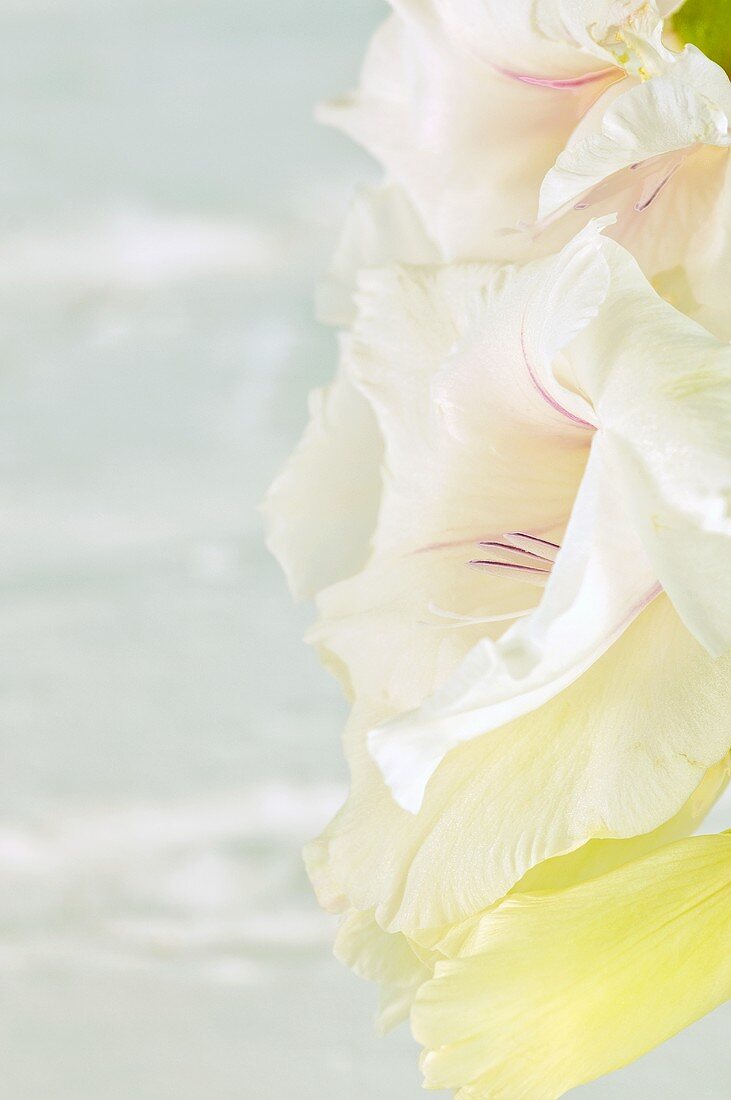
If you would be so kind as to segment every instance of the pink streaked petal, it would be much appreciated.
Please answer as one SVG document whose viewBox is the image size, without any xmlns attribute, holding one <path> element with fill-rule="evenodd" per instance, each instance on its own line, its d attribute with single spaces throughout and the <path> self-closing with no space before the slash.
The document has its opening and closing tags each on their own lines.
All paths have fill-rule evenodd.
<svg viewBox="0 0 731 1100">
<path fill-rule="evenodd" d="M 626 233 L 625 220 L 647 209 L 663 191 L 668 183 L 690 158 L 694 156 L 704 147 L 697 143 L 680 152 L 676 150 L 653 155 L 613 171 L 604 178 L 545 214 L 532 223 L 521 223 L 518 229 L 534 242 L 558 223 L 563 223 L 566 233 L 571 232 L 571 218 L 574 213 L 591 209 L 595 216 L 601 216 L 603 210 L 610 210 L 617 215 L 618 226 Z"/>
<path fill-rule="evenodd" d="M 419 811 L 427 784 L 447 753 L 458 745 L 490 732 L 540 707 L 573 683 L 617 641 L 627 627 L 661 591 L 656 572 L 627 513 L 626 501 L 618 485 L 602 432 L 593 437 L 590 456 L 555 566 L 541 570 L 493 563 L 475 567 L 545 585 L 545 592 L 533 614 L 515 622 L 497 641 L 484 637 L 471 650 L 448 681 L 418 708 L 377 726 L 369 736 L 369 748 L 400 805 L 414 813 Z"/>
<path fill-rule="evenodd" d="M 617 70 L 612 66 L 575 77 L 562 78 L 554 77 L 537 76 L 508 69 L 491 62 L 491 67 L 501 75 L 509 79 L 533 86 L 543 87 L 555 90 L 561 90 L 572 91 L 583 88 L 590 84 L 608 80 L 612 75 L 617 74 Z"/>
<path fill-rule="evenodd" d="M 529 357 L 526 344 L 524 326 L 521 326 L 521 349 L 524 362 L 530 378 L 536 389 L 547 403 L 557 412 L 581 428 L 595 431 L 595 425 L 579 417 L 563 406 L 546 388 L 541 381 Z"/>
</svg>

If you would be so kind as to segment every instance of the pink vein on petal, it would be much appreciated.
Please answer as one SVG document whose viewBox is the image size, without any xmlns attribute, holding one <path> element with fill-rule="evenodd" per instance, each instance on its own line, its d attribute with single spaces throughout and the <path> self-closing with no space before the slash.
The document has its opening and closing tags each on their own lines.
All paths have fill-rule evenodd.
<svg viewBox="0 0 731 1100">
<path fill-rule="evenodd" d="M 521 324 L 521 348 L 524 361 L 530 378 L 538 392 L 551 407 L 574 423 L 583 428 L 595 431 L 595 425 L 575 415 L 558 402 L 542 383 L 539 378 L 531 362 L 526 348 L 524 326 Z"/>
<path fill-rule="evenodd" d="M 663 591 L 662 585 L 658 582 L 644 594 L 628 612 L 622 624 L 622 630 Z"/>
<path fill-rule="evenodd" d="M 535 76 L 526 73 L 522 73 L 502 67 L 494 63 L 490 63 L 492 68 L 500 74 L 509 79 L 530 85 L 543 87 L 558 90 L 573 90 L 605 79 L 615 71 L 613 67 L 609 67 L 579 76 L 574 77 L 558 78 Z"/>
</svg>

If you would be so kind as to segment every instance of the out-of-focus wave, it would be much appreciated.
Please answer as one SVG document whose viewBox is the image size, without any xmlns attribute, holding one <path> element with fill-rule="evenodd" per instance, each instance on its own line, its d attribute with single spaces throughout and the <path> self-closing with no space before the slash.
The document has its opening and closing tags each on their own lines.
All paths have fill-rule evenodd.
<svg viewBox="0 0 731 1100">
<path fill-rule="evenodd" d="M 335 786 L 300 786 L 290 783 L 270 783 L 254 789 L 222 792 L 203 799 L 129 806 L 107 810 L 46 812 L 34 826 L 0 828 L 0 969 L 88 964 L 107 967 L 150 965 L 151 961 L 189 967 L 214 980 L 252 981 L 273 966 L 272 952 L 283 966 L 292 953 L 318 947 L 331 933 L 329 921 L 313 907 L 298 858 L 298 845 L 316 832 L 339 803 L 343 792 Z"/>
<path fill-rule="evenodd" d="M 13 232 L 3 235 L 0 251 L 0 284 L 19 286 L 27 284 L 35 288 L 51 285 L 57 293 L 70 284 L 134 287 L 144 287 L 166 282 L 175 282 L 218 273 L 255 276 L 272 275 L 291 259 L 292 244 L 283 229 L 243 221 L 187 216 L 157 215 L 149 211 L 131 207 L 86 218 L 82 225 L 61 229 L 48 227 L 47 232 Z"/>
</svg>

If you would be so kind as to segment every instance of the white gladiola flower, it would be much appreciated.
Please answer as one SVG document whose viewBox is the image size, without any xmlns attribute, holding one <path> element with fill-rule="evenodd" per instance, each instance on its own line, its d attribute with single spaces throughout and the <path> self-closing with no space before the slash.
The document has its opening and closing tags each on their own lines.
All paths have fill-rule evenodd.
<svg viewBox="0 0 731 1100">
<path fill-rule="evenodd" d="M 616 180 L 609 194 L 613 199 L 628 189 L 635 200 L 631 210 L 641 215 L 656 199 L 683 165 L 684 158 L 706 146 L 728 149 L 730 143 L 731 85 L 725 72 L 694 47 L 688 45 L 681 55 L 668 54 L 667 64 L 651 78 L 619 95 L 607 107 L 603 101 L 595 106 L 543 182 L 540 195 L 539 216 L 545 217 L 583 196 L 582 208 L 591 207 L 591 191 L 609 177 L 625 169 L 637 170 L 652 160 L 652 173 L 642 173 L 639 187 L 627 188 L 626 178 Z"/>
<path fill-rule="evenodd" d="M 731 326 L 725 291 L 731 267 L 731 176 L 729 119 L 731 115 L 731 85 L 725 72 L 690 44 L 679 54 L 671 54 L 662 70 L 638 85 L 617 84 L 588 111 L 541 185 L 539 201 L 539 220 L 533 228 L 531 247 L 546 247 L 587 216 L 615 212 L 618 221 L 612 235 L 629 249 L 660 292 L 723 339 L 731 339 Z"/>
<path fill-rule="evenodd" d="M 398 263 L 419 265 L 439 262 L 441 258 L 438 249 L 428 236 L 421 219 L 402 188 L 391 182 L 380 186 L 362 189 L 352 203 L 326 276 L 318 288 L 317 313 L 322 323 L 347 326 L 353 322 L 355 314 L 353 296 L 359 272 L 365 268 L 380 267 Z"/>
<path fill-rule="evenodd" d="M 311 874 L 324 905 L 370 911 L 387 930 L 439 927 L 463 919 L 501 897 L 539 861 L 573 851 L 595 838 L 632 837 L 657 828 L 678 812 L 728 749 L 729 659 L 710 656 L 692 634 L 717 655 L 729 638 L 729 407 L 731 350 L 658 298 L 627 254 L 590 227 L 557 256 L 517 268 L 478 265 L 374 271 L 362 275 L 358 320 L 345 344 L 340 380 L 353 400 L 354 425 L 322 414 L 273 492 L 278 551 L 304 589 L 337 580 L 318 595 L 320 618 L 312 637 L 355 703 L 345 742 L 353 779 L 346 807 L 309 852 Z M 385 720 L 373 747 L 401 803 L 421 812 L 415 816 L 395 804 L 365 747 L 367 729 Z M 366 409 L 377 429 L 367 440 L 357 427 Z M 307 513 L 317 516 L 317 538 L 303 527 Z M 641 686 L 639 694 L 626 691 L 628 677 Z"/>
<path fill-rule="evenodd" d="M 373 39 L 358 91 L 322 109 L 322 117 L 360 141 L 386 169 L 384 183 L 357 196 L 318 299 L 320 317 L 343 327 L 340 367 L 332 386 L 312 396 L 310 426 L 266 501 L 269 541 L 297 596 L 316 596 L 319 617 L 310 637 L 353 705 L 344 737 L 352 785 L 345 806 L 304 855 L 319 901 L 342 916 L 336 956 L 382 988 L 378 1024 L 385 1031 L 411 1014 L 429 1086 L 457 1088 L 459 1097 L 560 1096 L 564 1090 L 628 1062 L 728 996 L 729 836 L 686 841 L 729 782 L 731 769 L 731 323 L 727 292 L 731 274 L 731 15 L 702 0 L 390 0 L 394 12 Z"/>
<path fill-rule="evenodd" d="M 394 13 L 376 34 L 366 59 L 359 90 L 321 108 L 320 119 L 343 130 L 369 150 L 408 194 L 444 259 L 501 258 L 515 246 L 503 239 L 504 231 L 534 216 L 539 184 L 597 94 L 626 72 L 605 50 L 584 51 L 564 29 L 551 39 L 534 24 L 531 3 L 454 3 L 450 0 L 393 0 Z M 620 5 L 627 15 L 641 4 Z"/>
<path fill-rule="evenodd" d="M 685 624 L 714 657 L 721 656 L 731 644 L 731 592 L 725 581 L 731 565 L 731 350 L 656 297 L 627 253 L 608 240 L 602 244 L 591 232 L 581 234 L 528 294 L 511 332 L 526 373 L 549 406 L 564 415 L 572 433 L 584 429 L 591 438 L 585 469 L 559 549 L 545 546 L 542 508 L 519 536 L 520 562 L 513 560 L 510 567 L 543 574 L 546 590 L 536 612 L 517 622 L 496 642 L 489 638 L 478 644 L 443 688 L 413 713 L 394 719 L 371 736 L 371 748 L 398 800 L 406 809 L 419 810 L 426 783 L 450 748 L 492 730 L 546 702 L 583 673 L 612 644 L 662 588 L 668 593 Z M 484 557 L 493 569 L 516 537 L 509 533 L 494 553 L 489 543 Z M 467 406 L 453 404 L 462 433 Z M 535 439 L 533 461 L 550 462 Z"/>
<path fill-rule="evenodd" d="M 617 213 L 616 225 L 607 232 L 630 250 L 663 295 L 725 339 L 731 336 L 724 300 L 719 291 L 731 269 L 731 200 L 728 195 L 731 88 L 726 72 L 692 45 L 682 46 L 690 2 L 672 17 L 679 4 L 634 0 L 395 0 L 393 16 L 376 35 L 363 71 L 360 90 L 323 108 L 321 117 L 365 145 L 398 184 L 443 260 L 522 260 L 556 251 L 591 217 Z M 392 235 L 389 259 L 414 262 L 413 234 L 401 253 L 398 231 Z M 350 270 L 371 265 L 371 258 L 349 237 Z M 707 44 L 725 59 L 728 27 L 721 17 L 717 37 Z M 349 320 L 340 309 L 327 319 Z"/>
</svg>

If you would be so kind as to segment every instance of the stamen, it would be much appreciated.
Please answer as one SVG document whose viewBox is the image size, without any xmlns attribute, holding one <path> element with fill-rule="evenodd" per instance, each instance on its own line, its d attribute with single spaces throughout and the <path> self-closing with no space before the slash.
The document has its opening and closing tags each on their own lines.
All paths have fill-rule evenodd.
<svg viewBox="0 0 731 1100">
<path fill-rule="evenodd" d="M 430 602 L 428 608 L 429 612 L 441 618 L 451 620 L 452 627 L 498 623 L 511 621 L 531 614 L 534 608 L 529 608 L 486 616 L 472 616 L 460 614 L 443 609 Z M 443 625 L 441 624 L 429 624 L 433 625 Z"/>
<path fill-rule="evenodd" d="M 634 210 L 639 213 L 644 212 L 656 199 L 682 164 L 682 159 L 675 162 L 657 184 L 652 187 L 648 195 L 646 192 L 634 205 Z"/>
<path fill-rule="evenodd" d="M 504 535 L 508 542 L 517 548 L 530 553 L 539 558 L 552 563 L 556 560 L 561 546 L 557 543 L 519 532 Z"/>
<path fill-rule="evenodd" d="M 542 569 L 532 566 L 525 566 L 514 563 L 491 560 L 478 560 L 469 561 L 469 565 L 491 575 L 504 578 L 513 574 L 515 578 L 534 585 L 543 586 L 550 575 L 550 570 Z"/>
<path fill-rule="evenodd" d="M 503 541 L 481 540 L 477 546 L 491 550 L 490 557 L 470 560 L 469 565 L 491 575 L 519 579 L 533 585 L 544 587 L 560 549 L 559 545 L 548 540 L 518 532 L 502 535 Z"/>
<path fill-rule="evenodd" d="M 489 549 L 493 552 L 490 557 L 507 564 L 528 565 L 538 564 L 542 568 L 545 564 L 539 560 L 540 556 L 529 549 L 514 545 L 507 541 L 503 542 L 481 541 L 478 545 Z M 526 557 L 529 561 L 525 561 Z"/>
</svg>

